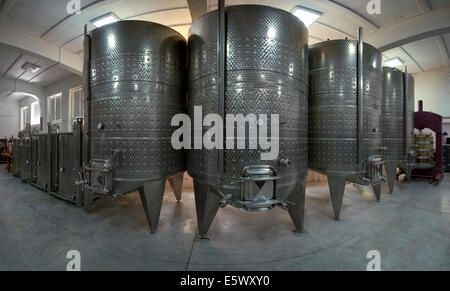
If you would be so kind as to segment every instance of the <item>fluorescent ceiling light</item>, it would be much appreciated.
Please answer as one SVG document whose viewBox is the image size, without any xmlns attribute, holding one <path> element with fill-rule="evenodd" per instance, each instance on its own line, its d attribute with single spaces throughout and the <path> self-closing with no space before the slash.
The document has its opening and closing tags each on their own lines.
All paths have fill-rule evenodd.
<svg viewBox="0 0 450 291">
<path fill-rule="evenodd" d="M 112 23 L 119 21 L 120 19 L 118 16 L 111 12 L 111 13 L 106 14 L 91 20 L 90 22 L 94 25 L 94 26 L 99 27 Z"/>
<path fill-rule="evenodd" d="M 385 62 L 384 63 L 383 65 L 387 67 L 391 67 L 393 68 L 398 67 L 403 65 L 404 63 L 400 58 L 396 57 L 394 58 L 389 60 Z"/>
<path fill-rule="evenodd" d="M 25 71 L 30 71 L 34 73 L 35 73 L 41 69 L 41 67 L 37 65 L 30 62 L 27 62 L 23 64 L 21 68 Z"/>
<path fill-rule="evenodd" d="M 320 17 L 324 14 L 323 13 L 312 9 L 301 6 L 297 6 L 293 9 L 292 13 L 303 22 L 306 27 L 308 27 Z"/>
</svg>

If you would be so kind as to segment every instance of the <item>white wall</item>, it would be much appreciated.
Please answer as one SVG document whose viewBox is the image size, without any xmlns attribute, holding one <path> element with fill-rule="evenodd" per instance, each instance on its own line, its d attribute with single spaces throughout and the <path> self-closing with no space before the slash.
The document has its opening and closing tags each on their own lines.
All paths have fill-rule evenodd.
<svg viewBox="0 0 450 291">
<path fill-rule="evenodd" d="M 72 130 L 69 126 L 69 90 L 76 87 L 82 85 L 82 78 L 78 76 L 74 75 L 73 76 L 58 82 L 47 87 L 43 89 L 44 93 L 42 94 L 45 96 L 39 96 L 40 100 L 40 107 L 41 115 L 43 118 L 43 128 L 42 132 L 47 132 L 47 98 L 55 94 L 62 93 L 61 108 L 62 123 L 60 125 L 60 132 L 66 132 Z M 36 100 L 30 97 L 26 97 L 20 101 L 20 107 L 27 106 L 29 107 L 29 113 L 31 109 L 31 103 L 35 102 Z M 32 127 L 40 127 L 38 125 Z"/>
<path fill-rule="evenodd" d="M 448 118 L 443 121 L 443 132 L 447 132 L 450 136 L 450 67 L 445 68 L 414 74 L 415 82 L 415 110 L 418 111 L 418 101 L 423 99 L 423 107 L 424 111 L 430 111 Z M 445 144 L 446 136 L 443 141 Z"/>
<path fill-rule="evenodd" d="M 430 71 L 421 73 L 413 74 L 415 81 L 415 107 L 418 111 L 417 104 L 419 100 L 423 100 L 423 107 L 424 111 L 430 111 L 446 117 L 450 117 L 450 67 L 448 67 L 443 69 Z"/>
<path fill-rule="evenodd" d="M 444 141 L 442 142 L 446 143 L 446 139 L 449 138 L 450 138 L 450 119 L 445 119 L 443 123 L 443 132 L 447 132 L 448 136 L 444 137 Z"/>
<path fill-rule="evenodd" d="M 20 115 L 20 109 L 26 106 L 27 108 L 28 106 L 27 115 L 27 119 L 29 123 L 31 120 L 31 104 L 37 101 L 40 101 L 40 106 L 42 107 L 42 97 L 38 100 L 30 96 L 27 96 L 19 100 L 19 117 Z M 39 127 L 39 125 L 33 125 L 33 127 Z M 19 120 L 19 128 L 20 126 L 20 118 Z M 40 109 L 42 110 L 42 108 Z"/>
<path fill-rule="evenodd" d="M 69 90 L 82 85 L 82 78 L 78 76 L 74 75 L 71 77 L 66 79 L 45 88 L 46 90 L 47 97 L 55 94 L 62 93 L 61 107 L 62 123 L 60 129 L 63 132 L 71 131 L 69 116 Z M 45 120 L 47 119 L 46 112 L 45 114 Z"/>
<path fill-rule="evenodd" d="M 27 119 L 29 123 L 31 120 L 31 104 L 37 101 L 41 102 L 40 103 L 40 106 L 41 116 L 46 116 L 42 114 L 46 113 L 45 112 L 45 99 L 44 92 L 41 96 L 36 96 L 40 99 L 38 100 L 30 96 L 27 96 L 23 98 L 19 101 L 19 117 L 20 115 L 20 109 L 24 107 L 28 107 L 27 116 L 28 114 Z M 32 128 L 37 128 L 39 131 L 40 126 L 39 124 L 35 125 L 32 125 Z M 44 120 L 43 126 L 45 129 L 45 117 Z M 20 125 L 20 120 L 19 122 L 19 127 Z"/>
<path fill-rule="evenodd" d="M 16 137 L 19 130 L 20 120 L 20 114 L 19 103 L 17 99 L 12 99 L 4 98 L 0 104 L 0 138 L 5 138 L 5 137 L 9 138 L 12 136 Z"/>
</svg>

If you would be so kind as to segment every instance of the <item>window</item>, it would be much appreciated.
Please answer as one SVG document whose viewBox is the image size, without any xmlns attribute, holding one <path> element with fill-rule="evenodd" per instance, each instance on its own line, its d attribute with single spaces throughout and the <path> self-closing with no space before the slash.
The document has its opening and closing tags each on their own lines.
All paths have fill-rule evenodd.
<svg viewBox="0 0 450 291">
<path fill-rule="evenodd" d="M 69 131 L 72 131 L 73 127 L 73 122 L 78 118 L 82 118 L 84 114 L 84 99 L 83 90 L 82 86 L 78 86 L 80 87 L 73 88 L 69 90 L 69 97 L 70 95 L 69 104 L 69 111 L 68 109 L 69 115 Z"/>
<path fill-rule="evenodd" d="M 83 88 L 81 87 L 75 87 L 77 88 L 70 89 L 70 93 L 69 116 L 72 121 L 78 118 L 83 117 L 84 113 L 84 105 Z"/>
<path fill-rule="evenodd" d="M 40 123 L 40 106 L 39 101 L 37 101 L 31 104 L 31 116 L 30 121 L 31 125 L 41 124 Z"/>
<path fill-rule="evenodd" d="M 47 103 L 48 107 L 47 117 L 48 115 L 48 121 L 51 122 L 60 122 L 61 120 L 61 101 L 62 93 L 59 93 L 48 97 Z"/>
<path fill-rule="evenodd" d="M 28 122 L 28 106 L 27 106 L 20 108 L 20 130 L 24 130 Z"/>
</svg>

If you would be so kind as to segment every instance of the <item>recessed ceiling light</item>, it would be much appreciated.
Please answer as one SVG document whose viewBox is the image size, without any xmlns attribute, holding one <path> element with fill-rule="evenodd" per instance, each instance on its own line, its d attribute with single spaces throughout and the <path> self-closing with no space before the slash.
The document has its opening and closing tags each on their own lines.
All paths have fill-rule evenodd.
<svg viewBox="0 0 450 291">
<path fill-rule="evenodd" d="M 293 9 L 292 13 L 303 22 L 306 27 L 308 27 L 313 23 L 320 17 L 324 14 L 323 13 L 312 9 L 301 6 L 297 6 Z"/>
<path fill-rule="evenodd" d="M 118 16 L 111 12 L 111 13 L 106 14 L 91 20 L 90 22 L 94 25 L 94 26 L 99 27 L 112 23 L 119 21 L 120 19 Z"/>
<path fill-rule="evenodd" d="M 35 64 L 30 62 L 27 62 L 23 64 L 21 68 L 25 71 L 30 71 L 34 73 L 35 73 L 41 69 L 41 67 Z"/>
<path fill-rule="evenodd" d="M 396 57 L 394 58 L 389 60 L 385 62 L 384 63 L 383 65 L 387 67 L 391 67 L 393 68 L 398 67 L 403 65 L 404 63 L 400 58 Z"/>
</svg>

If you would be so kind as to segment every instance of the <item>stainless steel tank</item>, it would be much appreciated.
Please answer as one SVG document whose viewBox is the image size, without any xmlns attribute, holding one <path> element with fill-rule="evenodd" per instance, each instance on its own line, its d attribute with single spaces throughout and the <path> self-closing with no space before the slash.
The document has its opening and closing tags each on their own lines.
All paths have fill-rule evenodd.
<svg viewBox="0 0 450 291">
<path fill-rule="evenodd" d="M 18 177 L 20 176 L 21 163 L 21 159 L 22 153 L 21 154 L 22 148 L 22 146 L 19 139 L 14 139 L 13 142 L 12 149 L 12 153 L 11 164 L 12 162 L 11 169 L 12 175 Z"/>
<path fill-rule="evenodd" d="M 47 191 L 49 182 L 48 183 L 49 177 L 49 168 L 50 166 L 48 158 L 48 149 L 47 151 L 48 143 L 48 134 L 40 134 L 34 136 L 35 140 L 35 149 L 36 154 L 35 167 L 35 178 L 33 182 L 33 185 L 43 190 Z"/>
<path fill-rule="evenodd" d="M 21 138 L 21 157 L 20 159 L 21 163 L 20 176 L 23 182 L 30 183 L 32 178 L 32 152 L 31 139 L 28 134 L 25 134 L 23 138 Z"/>
<path fill-rule="evenodd" d="M 95 29 L 85 37 L 85 90 L 87 97 L 85 119 L 88 131 L 85 137 L 85 186 L 84 203 L 88 206 L 94 199 L 108 195 L 116 196 L 139 190 L 150 226 L 152 232 L 156 230 L 166 178 L 176 179 L 178 186 L 182 181 L 182 174 L 185 168 L 183 151 L 174 150 L 171 145 L 171 136 L 174 130 L 171 126 L 171 116 L 184 111 L 185 97 L 186 41 L 180 34 L 170 28 L 155 23 L 140 21 L 121 21 Z M 176 193 L 178 200 L 181 193 L 181 185 Z"/>
<path fill-rule="evenodd" d="M 226 124 L 230 114 L 234 115 L 241 114 L 245 116 L 254 113 L 260 123 L 260 114 L 267 114 L 269 119 L 272 114 L 279 114 L 279 155 L 268 161 L 261 159 L 262 148 L 250 149 L 249 144 L 250 138 L 248 130 L 243 138 L 246 143 L 245 149 L 230 148 L 222 149 L 193 149 L 188 151 L 188 172 L 194 179 L 194 186 L 199 233 L 200 237 L 205 236 L 219 208 L 228 204 L 250 211 L 268 210 L 278 205 L 288 210 L 298 232 L 303 230 L 304 195 L 307 166 L 307 82 L 308 31 L 305 26 L 292 14 L 282 10 L 258 5 L 231 6 L 207 13 L 192 24 L 188 43 L 189 59 L 188 111 L 192 121 L 199 117 L 194 114 L 196 106 L 202 106 L 201 118 L 213 113 L 218 114 Z M 235 134 L 231 139 L 228 131 L 226 140 L 238 141 Z M 209 128 L 204 127 L 200 129 L 202 137 Z"/>
<path fill-rule="evenodd" d="M 407 116 L 406 123 L 406 147 L 409 151 L 407 157 L 407 163 L 406 167 L 407 179 L 410 180 L 411 178 L 411 171 L 414 167 L 414 163 L 416 154 L 417 154 L 416 150 L 414 146 L 414 123 L 415 101 L 415 82 L 414 77 L 410 74 L 408 74 L 406 69 L 404 77 L 408 76 L 407 81 L 405 80 L 405 87 L 407 87 L 406 106 L 406 112 Z"/>
<path fill-rule="evenodd" d="M 382 164 L 381 157 L 382 143 L 381 110 L 381 53 L 372 46 L 362 42 L 362 33 L 360 30 L 360 40 L 330 40 L 312 45 L 309 51 L 309 145 L 309 168 L 327 175 L 330 189 L 335 219 L 339 219 L 346 181 L 362 184 L 371 184 L 378 201 L 380 198 L 380 182 L 382 178 Z"/>
<path fill-rule="evenodd" d="M 37 155 L 38 157 L 37 148 L 37 136 L 34 134 L 32 134 L 31 139 L 31 178 L 30 180 L 31 184 L 34 184 L 37 179 Z"/>
<path fill-rule="evenodd" d="M 82 166 L 82 119 L 80 118 L 73 123 L 73 130 L 70 132 L 60 132 L 58 125 L 48 124 L 48 129 L 47 133 L 41 134 L 32 134 L 31 139 L 31 162 L 31 171 L 32 175 L 31 184 L 36 187 L 52 195 L 80 206 L 82 205 L 82 196 L 80 178 L 80 174 Z"/>
<path fill-rule="evenodd" d="M 79 180 L 82 158 L 82 118 L 76 120 L 73 124 L 71 132 L 62 132 L 56 131 L 49 125 L 48 132 L 46 140 L 48 144 L 43 144 L 47 150 L 46 155 L 48 158 L 48 165 L 47 169 L 48 185 L 47 191 L 52 195 L 81 207 L 82 203 L 82 198 Z"/>
<path fill-rule="evenodd" d="M 383 67 L 383 75 L 382 82 L 383 92 L 382 113 L 383 135 L 384 150 L 383 157 L 385 162 L 389 191 L 392 195 L 393 192 L 397 168 L 401 168 L 410 176 L 414 161 L 414 149 L 412 148 L 413 130 L 414 96 L 414 80 L 412 76 L 408 74 L 408 80 L 406 80 L 406 74 L 396 68 Z"/>
</svg>

